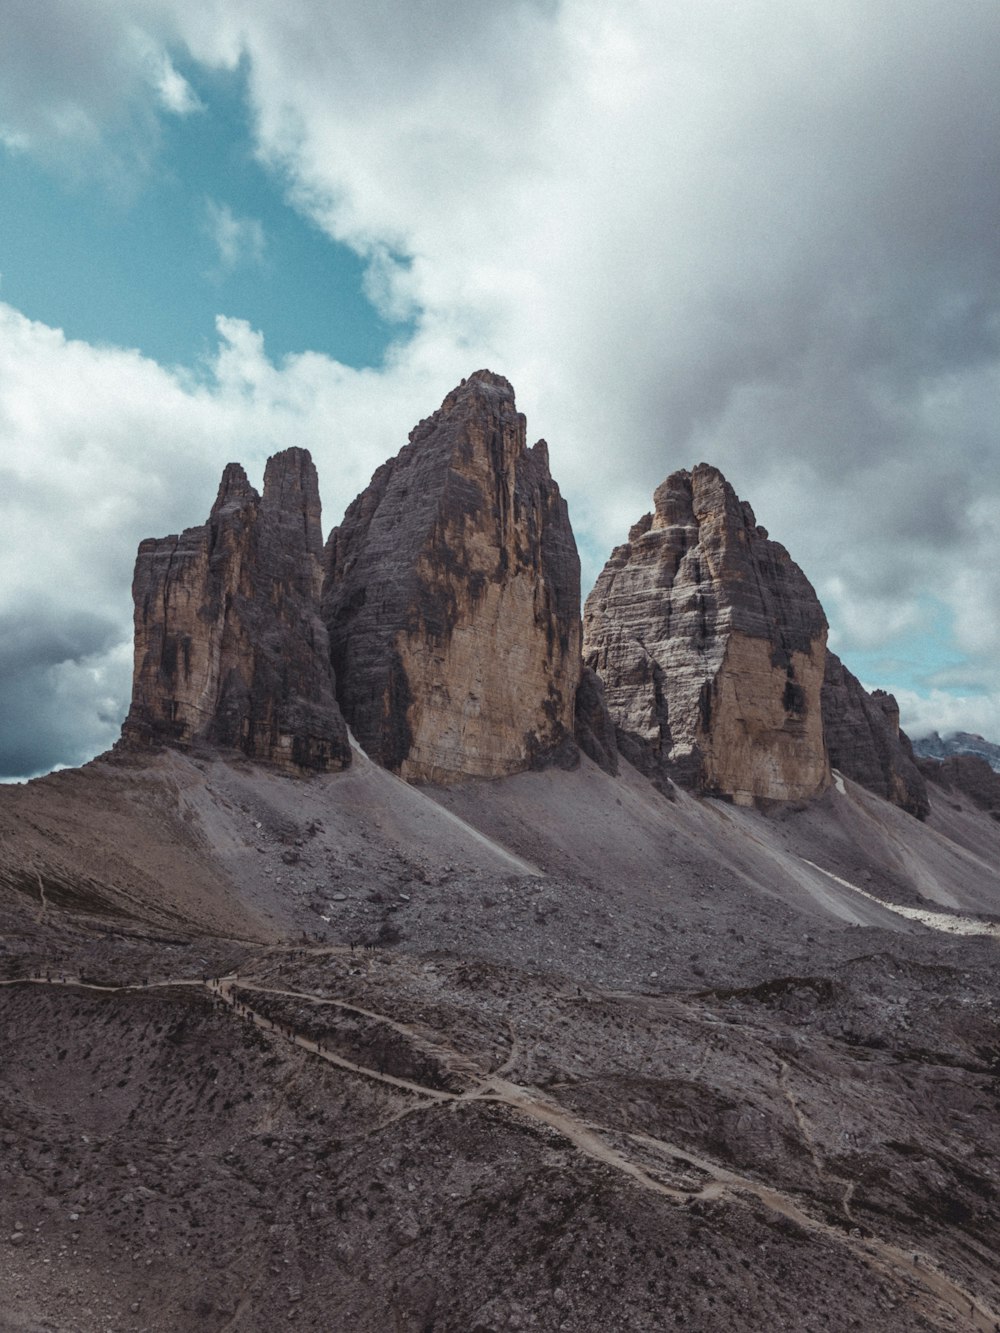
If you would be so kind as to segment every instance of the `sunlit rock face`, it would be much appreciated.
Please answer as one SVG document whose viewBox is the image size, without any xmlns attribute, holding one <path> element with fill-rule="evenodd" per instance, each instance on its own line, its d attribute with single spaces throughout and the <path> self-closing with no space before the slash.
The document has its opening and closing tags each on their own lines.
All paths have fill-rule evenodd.
<svg viewBox="0 0 1000 1333">
<path fill-rule="evenodd" d="M 869 694 L 834 653 L 828 651 L 822 697 L 824 728 L 831 765 L 847 777 L 923 820 L 930 809 L 926 782 L 915 762 L 909 740 L 899 727 L 899 708 L 894 696 L 878 689 Z"/>
<path fill-rule="evenodd" d="M 550 475 L 545 442 L 526 448 L 525 418 L 517 411 L 512 386 L 500 376 L 480 370 L 449 394 L 439 411 L 413 429 L 408 446 L 378 470 L 327 541 L 323 605 L 343 713 L 362 746 L 376 761 L 412 781 L 445 782 L 465 777 L 496 777 L 522 771 L 572 747 L 574 697 L 580 672 L 579 561 L 564 501 Z"/>
<path fill-rule="evenodd" d="M 293 447 L 268 459 L 262 496 L 257 493 L 238 464 L 227 465 L 208 523 L 174 536 L 141 542 L 132 586 L 135 605 L 135 665 L 131 708 L 122 732 L 125 745 L 166 743 L 231 749 L 293 771 L 339 769 L 351 762 L 347 731 L 335 698 L 327 634 L 319 613 L 322 566 L 321 512 L 316 472 L 308 452 Z"/>
<path fill-rule="evenodd" d="M 782 546 L 771 540 L 717 469 L 704 465 L 672 474 L 655 492 L 653 509 L 632 528 L 627 543 L 615 549 L 585 604 L 583 660 L 603 678 L 608 709 L 618 728 L 620 749 L 652 775 L 667 773 L 699 791 L 751 804 L 759 800 L 800 800 L 826 789 L 831 778 L 823 736 L 820 696 L 824 672 L 827 623 L 812 586 Z"/>
</svg>

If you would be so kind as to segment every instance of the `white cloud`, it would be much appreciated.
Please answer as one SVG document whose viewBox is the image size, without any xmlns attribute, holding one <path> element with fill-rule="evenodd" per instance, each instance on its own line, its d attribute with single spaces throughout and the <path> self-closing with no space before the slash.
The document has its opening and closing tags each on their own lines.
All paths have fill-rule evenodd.
<svg viewBox="0 0 1000 1333">
<path fill-rule="evenodd" d="M 899 689 L 894 692 L 900 707 L 900 723 L 903 730 L 913 739 L 920 739 L 935 731 L 944 736 L 960 731 L 983 735 L 992 740 L 1000 735 L 1000 696 L 959 696 L 943 690 L 934 690 L 925 696 L 911 690 Z"/>
<path fill-rule="evenodd" d="M 266 239 L 263 225 L 258 219 L 236 216 L 227 204 L 208 199 L 206 203 L 206 220 L 209 233 L 217 250 L 223 273 L 228 273 L 244 265 L 254 266 L 262 263 L 265 255 Z"/>
<path fill-rule="evenodd" d="M 204 105 L 198 97 L 187 80 L 176 70 L 168 55 L 164 52 L 160 55 L 154 81 L 154 86 L 164 109 L 175 115 L 186 116 L 196 112 L 204 111 Z"/>
</svg>

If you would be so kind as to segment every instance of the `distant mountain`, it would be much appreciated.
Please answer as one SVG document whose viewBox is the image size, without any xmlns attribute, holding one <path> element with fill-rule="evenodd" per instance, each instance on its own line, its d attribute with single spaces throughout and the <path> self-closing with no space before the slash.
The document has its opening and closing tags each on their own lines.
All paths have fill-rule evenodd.
<svg viewBox="0 0 1000 1333">
<path fill-rule="evenodd" d="M 913 742 L 914 753 L 923 758 L 945 759 L 955 755 L 970 754 L 978 756 L 986 760 L 995 771 L 1000 772 L 1000 744 L 993 743 L 976 734 L 961 732 L 957 732 L 943 739 L 938 732 L 932 732 L 929 736 Z"/>
</svg>

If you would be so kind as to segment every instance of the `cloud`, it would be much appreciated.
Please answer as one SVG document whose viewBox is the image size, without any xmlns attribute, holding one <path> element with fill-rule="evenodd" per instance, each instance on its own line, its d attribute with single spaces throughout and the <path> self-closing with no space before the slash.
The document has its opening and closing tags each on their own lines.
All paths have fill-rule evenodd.
<svg viewBox="0 0 1000 1333">
<path fill-rule="evenodd" d="M 926 696 L 906 689 L 895 691 L 900 707 L 900 722 L 903 729 L 913 740 L 920 739 L 935 731 L 942 735 L 951 735 L 959 730 L 983 735 L 993 740 L 1000 735 L 1000 700 L 996 695 L 984 697 L 980 695 L 964 696 L 941 690 L 933 690 Z"/>
<path fill-rule="evenodd" d="M 217 250 L 222 272 L 229 273 L 242 266 L 259 266 L 264 261 L 266 241 L 263 225 L 258 219 L 236 216 L 227 204 L 208 199 L 206 203 L 206 215 L 208 231 Z"/>
<path fill-rule="evenodd" d="M 241 320 L 219 318 L 219 345 L 195 374 L 163 368 L 135 352 L 74 341 L 0 303 L 0 589 L 0 777 L 18 776 L 84 760 L 113 743 L 127 706 L 131 673 L 132 607 L 130 589 L 135 550 L 143 538 L 182 530 L 207 519 L 225 463 L 241 460 L 259 487 L 268 455 L 293 443 L 311 449 L 320 471 L 330 527 L 382 462 L 405 443 L 408 429 L 429 408 L 423 371 L 403 368 L 387 379 L 376 372 L 352 370 L 313 352 L 274 365 L 266 355 L 263 338 Z"/>
<path fill-rule="evenodd" d="M 161 104 L 166 111 L 178 116 L 186 116 L 196 112 L 204 111 L 205 107 L 186 79 L 178 72 L 166 52 L 161 52 L 156 60 L 153 82 Z"/>
<path fill-rule="evenodd" d="M 833 8 L 783 0 L 710 0 L 464 4 L 442 0 L 419 6 L 314 0 L 278 7 L 259 0 L 159 0 L 83 7 L 63 2 L 65 26 L 52 43 L 39 7 L 18 6 L 0 72 L 14 41 L 22 68 L 0 103 L 1 132 L 38 144 L 47 136 L 101 134 L 149 89 L 148 50 L 176 51 L 211 68 L 244 62 L 258 154 L 279 173 L 297 207 L 370 260 L 370 288 L 385 309 L 412 317 L 412 337 L 393 347 L 380 371 L 353 372 L 315 355 L 273 366 L 252 331 L 230 320 L 202 382 L 190 384 L 124 354 L 30 340 L 50 347 L 51 404 L 30 408 L 9 439 L 73 466 L 79 429 L 62 400 L 84 374 L 105 387 L 106 411 L 91 423 L 90 447 L 102 453 L 102 484 L 129 514 L 110 540 L 125 548 L 165 523 L 201 521 L 226 454 L 259 462 L 268 449 L 307 441 L 317 454 L 329 515 L 464 373 L 486 364 L 514 380 L 533 435 L 546 435 L 591 578 L 668 472 L 704 459 L 720 466 L 820 589 L 844 655 L 885 648 L 927 624 L 927 604 L 942 605 L 965 671 L 994 674 L 1000 634 L 996 565 L 1000 487 L 995 409 L 1000 381 L 1000 67 L 1000 9 L 987 3 L 945 8 L 934 0 L 847 0 Z M 1000 684 L 962 697 L 969 729 L 989 731 Z M 99 523 L 75 512 L 65 546 L 96 552 Z M 110 599 L 111 567 L 98 551 L 95 572 L 69 576 Z M 134 495 L 127 450 L 140 439 L 150 486 Z M 170 453 L 180 438 L 192 475 L 176 471 Z M 252 233 L 233 243 L 233 256 L 255 253 Z"/>
<path fill-rule="evenodd" d="M 118 739 L 121 700 L 130 680 L 127 646 L 122 643 L 121 626 L 108 618 L 80 611 L 41 590 L 29 606 L 6 607 L 0 615 L 0 681 L 5 705 L 0 720 L 0 781 L 46 771 L 55 766 L 83 762 Z"/>
<path fill-rule="evenodd" d="M 887 0 L 851 0 L 832 14 L 788 0 L 739 7 L 722 0 L 659 6 L 633 0 L 610 11 L 592 0 L 569 0 L 557 6 L 516 3 L 472 10 L 460 42 L 451 38 L 447 3 L 400 16 L 347 3 L 313 8 L 303 23 L 263 5 L 245 4 L 240 19 L 262 154 L 288 173 L 294 196 L 332 234 L 377 257 L 382 299 L 418 313 L 416 338 L 402 356 L 446 379 L 460 349 L 505 371 L 518 385 L 534 429 L 545 433 L 585 551 L 608 551 L 668 471 L 705 458 L 720 465 L 817 584 L 834 590 L 841 651 L 874 647 L 914 628 L 929 597 L 947 606 L 964 651 L 981 654 L 997 640 L 1000 610 L 981 585 L 995 560 L 1000 482 L 993 417 L 1000 366 L 1000 170 L 1000 73 L 989 53 L 1000 36 L 1000 10 L 974 5 L 956 16 L 925 0 L 903 13 Z M 186 29 L 192 50 L 208 61 L 231 52 L 232 28 L 199 22 Z"/>
</svg>

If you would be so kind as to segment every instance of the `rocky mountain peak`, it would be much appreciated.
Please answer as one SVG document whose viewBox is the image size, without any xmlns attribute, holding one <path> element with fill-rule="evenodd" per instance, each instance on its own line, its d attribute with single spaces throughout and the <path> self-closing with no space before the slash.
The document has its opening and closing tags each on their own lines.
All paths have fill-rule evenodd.
<svg viewBox="0 0 1000 1333">
<path fill-rule="evenodd" d="M 262 501 L 263 510 L 274 522 L 290 529 L 302 526 L 302 537 L 295 540 L 293 545 L 296 550 L 303 550 L 316 561 L 321 562 L 323 545 L 321 506 L 317 473 L 308 450 L 292 446 L 270 457 L 265 467 Z"/>
<path fill-rule="evenodd" d="M 953 733 L 942 739 L 939 733 L 933 732 L 929 735 L 915 741 L 912 746 L 916 754 L 922 758 L 944 759 L 953 755 L 970 754 L 983 758 L 995 771 L 1000 772 L 1000 746 L 975 733 L 959 732 Z"/>
<path fill-rule="evenodd" d="M 705 792 L 728 796 L 745 805 L 759 799 L 797 800 L 824 790 L 830 778 L 822 732 L 820 702 L 827 624 L 814 590 L 782 546 L 772 541 L 716 467 L 701 465 L 669 475 L 654 493 L 654 511 L 633 526 L 627 543 L 615 549 L 586 604 L 584 615 L 584 659 L 601 677 L 623 751 L 648 771 L 669 772 Z"/>
<path fill-rule="evenodd" d="M 215 519 L 225 511 L 234 508 L 241 508 L 250 503 L 258 502 L 260 497 L 255 489 L 250 483 L 244 468 L 239 463 L 229 462 L 223 472 L 216 500 L 211 511 L 211 518 Z"/>
<path fill-rule="evenodd" d="M 351 761 L 347 733 L 335 699 L 327 636 L 319 614 L 322 539 L 320 501 L 315 469 L 308 451 L 292 448 L 268 459 L 262 496 L 257 493 L 238 464 L 227 465 L 208 523 L 174 536 L 141 542 L 132 586 L 135 605 L 135 661 L 132 702 L 122 735 L 126 746 L 168 742 L 185 747 L 202 744 L 236 750 L 293 771 L 342 768 Z"/>
<path fill-rule="evenodd" d="M 363 747 L 379 762 L 413 780 L 444 781 L 463 776 L 499 776 L 526 768 L 565 743 L 572 734 L 574 696 L 579 675 L 579 561 L 564 502 L 549 472 L 546 445 L 527 449 L 525 418 L 517 411 L 513 389 L 504 377 L 483 369 L 448 393 L 440 409 L 412 430 L 408 446 L 378 470 L 328 539 L 323 603 L 343 711 Z"/>
</svg>

